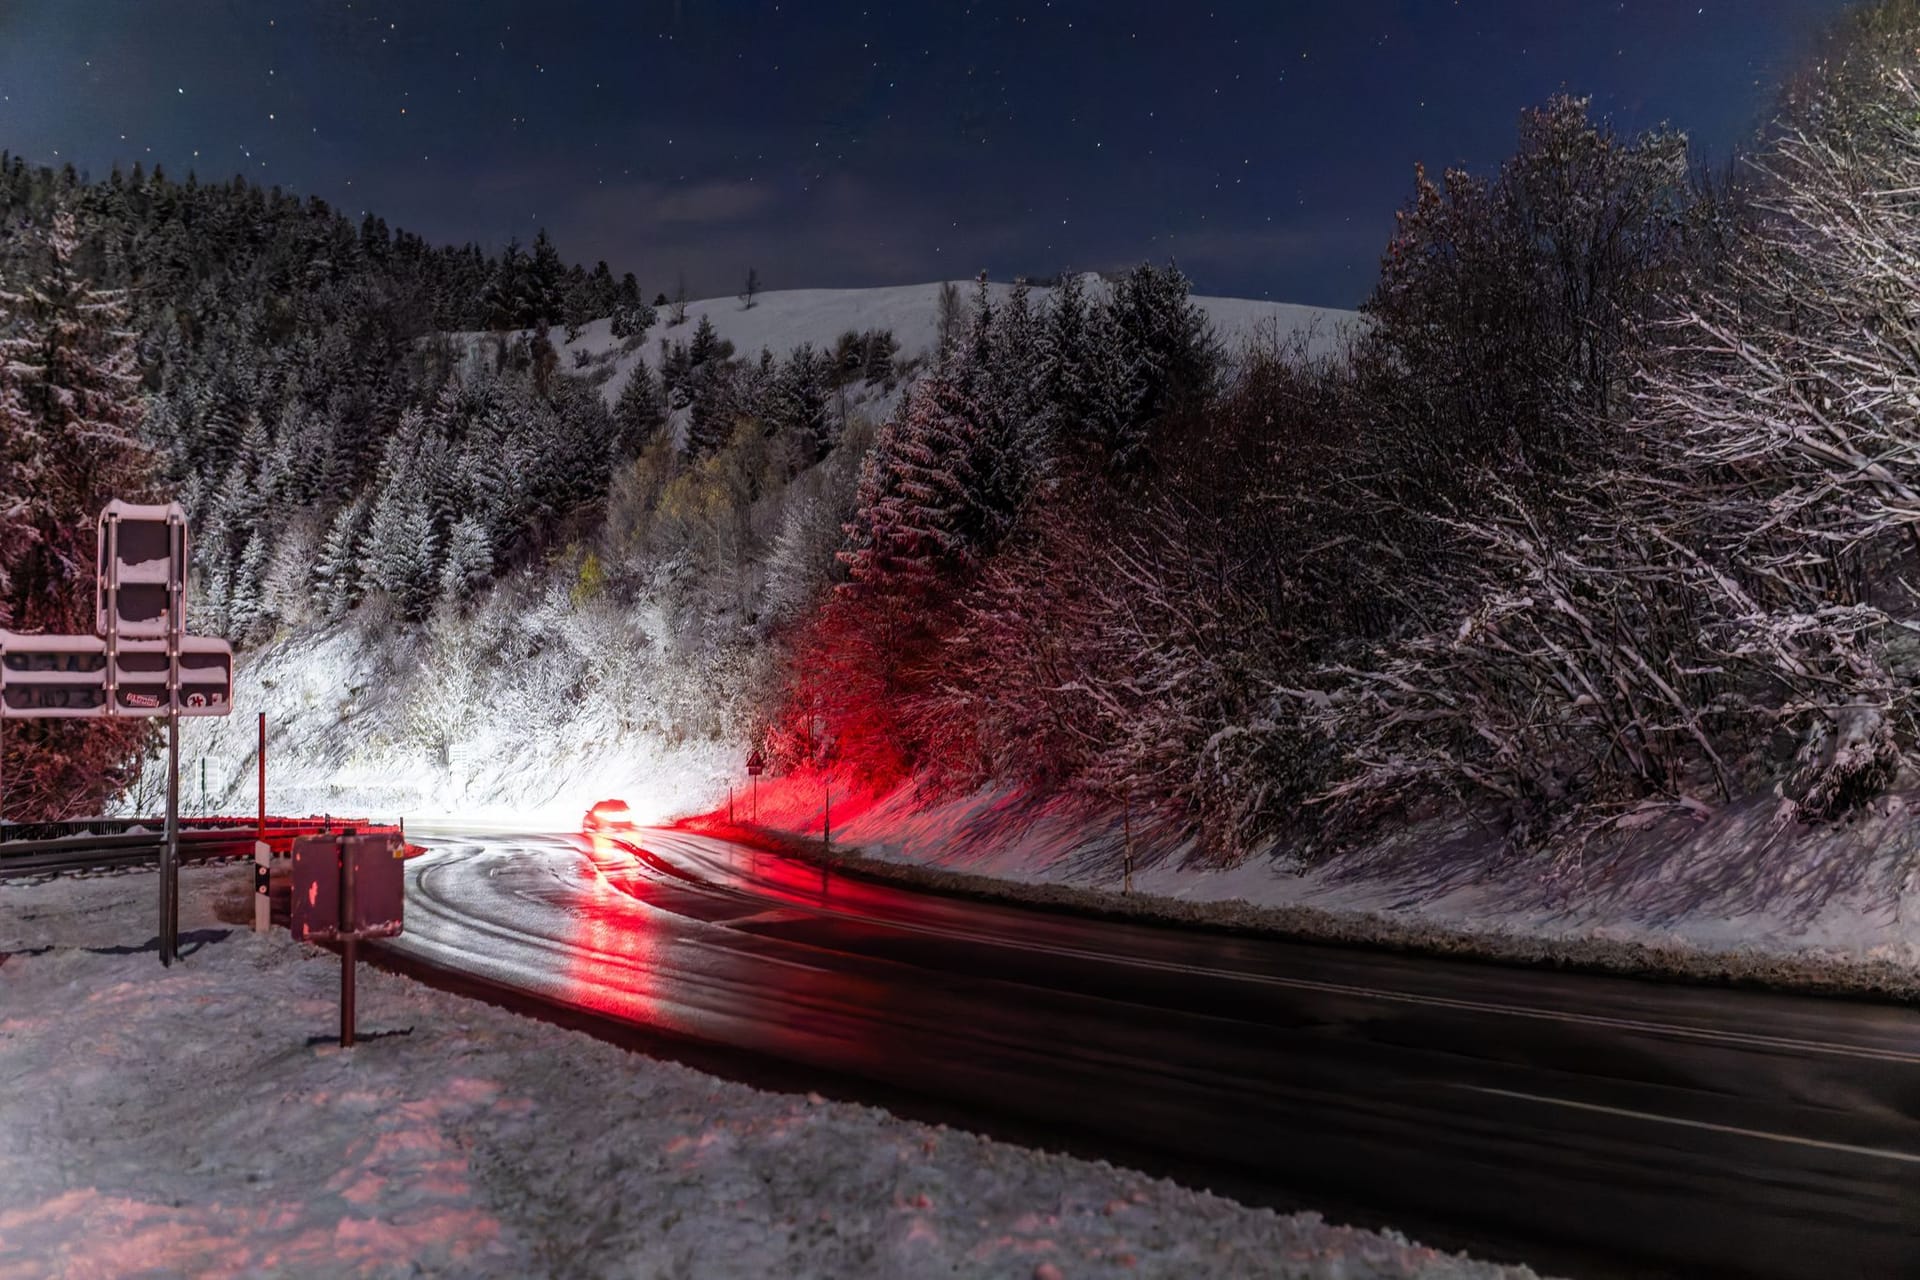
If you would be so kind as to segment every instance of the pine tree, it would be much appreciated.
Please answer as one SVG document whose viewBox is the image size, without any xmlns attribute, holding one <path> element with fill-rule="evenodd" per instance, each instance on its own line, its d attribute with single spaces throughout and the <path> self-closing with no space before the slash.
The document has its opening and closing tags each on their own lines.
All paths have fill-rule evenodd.
<svg viewBox="0 0 1920 1280">
<path fill-rule="evenodd" d="M 833 444 L 834 433 L 829 401 L 831 378 L 829 358 L 815 351 L 811 344 L 802 342 L 779 368 L 770 388 L 775 429 L 793 444 L 800 466 L 809 466 L 825 456 Z"/>
<path fill-rule="evenodd" d="M 340 616 L 357 604 L 361 596 L 362 578 L 360 554 L 366 521 L 366 504 L 364 498 L 356 498 L 339 509 L 329 526 L 314 568 L 314 591 L 318 607 L 323 617 L 332 618 Z"/>
<path fill-rule="evenodd" d="M 689 363 L 696 368 L 723 354 L 721 350 L 722 345 L 709 316 L 703 315 L 697 325 L 688 349 Z"/>
<path fill-rule="evenodd" d="M 1143 457 L 1151 427 L 1169 413 L 1199 403 L 1210 387 L 1218 361 L 1218 347 L 1204 313 L 1191 301 L 1189 281 L 1175 266 L 1159 269 L 1145 263 L 1129 273 L 1116 288 L 1110 310 L 1124 372 L 1126 407 L 1116 428 L 1105 442 L 1112 466 L 1125 469 Z"/>
<path fill-rule="evenodd" d="M 1055 291 L 1043 327 L 1040 379 L 1056 432 L 1078 430 L 1084 425 L 1091 389 L 1089 307 L 1082 276 L 1069 272 Z"/>
<path fill-rule="evenodd" d="M 634 275 L 629 272 L 623 276 L 614 298 L 610 324 L 612 336 L 621 339 L 643 335 L 657 320 L 655 309 L 644 302 Z"/>
<path fill-rule="evenodd" d="M 923 595 L 936 592 L 941 583 L 967 578 L 1004 533 L 1012 518 L 998 473 L 1006 464 L 1005 454 L 982 425 L 980 408 L 959 380 L 937 372 L 917 383 L 900 413 L 890 420 L 863 466 L 856 519 L 847 527 L 852 549 L 841 554 L 857 587 L 887 595 Z"/>
<path fill-rule="evenodd" d="M 450 529 L 446 559 L 441 571 L 440 594 L 444 601 L 457 604 L 465 601 L 482 589 L 491 578 L 494 566 L 488 531 L 478 518 L 468 515 L 456 520 Z"/>
<path fill-rule="evenodd" d="M 274 620 L 265 598 L 264 585 L 270 549 L 260 531 L 255 530 L 248 537 L 239 560 L 233 565 L 227 599 L 228 637 L 238 643 L 256 643 L 270 633 Z"/>
<path fill-rule="evenodd" d="M 440 592 L 438 542 L 426 498 L 408 483 L 402 482 L 381 491 L 368 531 L 366 570 L 367 585 L 386 593 L 401 617 L 415 622 L 425 617 Z"/>
<path fill-rule="evenodd" d="M 636 359 L 614 408 L 615 435 L 612 453 L 616 463 L 637 456 L 654 438 L 665 423 L 665 406 L 653 373 L 644 359 Z"/>
<path fill-rule="evenodd" d="M 66 631 L 92 629 L 80 624 L 91 605 L 95 517 L 108 498 L 144 496 L 150 457 L 137 438 L 140 409 L 133 340 L 122 295 L 94 287 L 76 268 L 80 247 L 74 218 L 64 211 L 56 214 L 39 248 L 44 259 L 38 277 L 17 288 L 0 287 L 0 309 L 13 323 L 0 333 L 0 454 L 11 466 L 0 502 L 0 527 L 6 534 L 0 565 L 8 584 L 0 615 L 14 628 Z"/>
</svg>

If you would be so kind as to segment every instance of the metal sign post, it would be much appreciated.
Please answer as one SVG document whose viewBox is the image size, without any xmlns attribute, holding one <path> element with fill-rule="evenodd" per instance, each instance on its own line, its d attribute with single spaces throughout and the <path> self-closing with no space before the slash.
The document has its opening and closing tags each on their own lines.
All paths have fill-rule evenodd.
<svg viewBox="0 0 1920 1280">
<path fill-rule="evenodd" d="M 761 751 L 756 747 L 750 754 L 745 767 L 752 781 L 751 816 L 753 822 L 757 823 L 757 778 L 765 769 L 765 760 Z"/>
<path fill-rule="evenodd" d="M 352 1048 L 356 1037 L 356 974 L 358 943 L 365 939 L 396 936 L 403 930 L 405 841 L 392 835 L 357 835 L 349 828 L 339 836 L 300 837 L 293 848 L 291 933 L 304 942 L 334 941 L 340 944 L 341 966 L 340 1045 Z"/>
<path fill-rule="evenodd" d="M 167 798 L 164 840 L 160 857 L 159 948 L 162 965 L 171 965 L 178 952 L 179 717 L 228 714 L 232 699 L 232 651 L 226 641 L 184 634 L 188 546 L 185 511 L 177 504 L 140 506 L 115 500 L 102 511 L 97 527 L 96 635 L 20 635 L 0 630 L 0 718 L 168 718 Z"/>
</svg>

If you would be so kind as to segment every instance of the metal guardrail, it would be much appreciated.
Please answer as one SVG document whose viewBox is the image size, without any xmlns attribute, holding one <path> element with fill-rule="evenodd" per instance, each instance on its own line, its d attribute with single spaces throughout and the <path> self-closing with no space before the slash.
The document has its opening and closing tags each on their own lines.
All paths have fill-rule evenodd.
<svg viewBox="0 0 1920 1280">
<path fill-rule="evenodd" d="M 160 833 L 91 834 L 42 840 L 8 840 L 0 844 L 0 879 L 58 871 L 121 867 L 157 861 L 163 837 Z M 194 830 L 180 833 L 181 859 L 200 861 L 252 857 L 258 833 L 248 830 Z"/>
<path fill-rule="evenodd" d="M 0 879 L 70 870 L 109 869 L 157 861 L 164 836 L 163 824 L 150 819 L 96 819 L 50 823 L 0 825 Z M 252 857 L 261 834 L 257 819 L 205 818 L 182 822 L 179 853 L 184 861 L 206 861 Z M 359 819 L 314 817 L 299 819 L 270 818 L 263 835 L 275 853 L 288 853 L 296 837 L 351 827 L 370 833 L 393 828 Z"/>
</svg>

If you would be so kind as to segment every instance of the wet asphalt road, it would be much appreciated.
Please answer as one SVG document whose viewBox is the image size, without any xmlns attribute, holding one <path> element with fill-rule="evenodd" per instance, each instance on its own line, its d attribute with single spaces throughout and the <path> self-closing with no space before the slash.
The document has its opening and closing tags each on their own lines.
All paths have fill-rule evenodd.
<svg viewBox="0 0 1920 1280">
<path fill-rule="evenodd" d="M 1399 1226 L 1424 1239 L 1573 1276 L 1920 1277 L 1920 1010 L 1827 999 L 1658 984 L 1103 921 L 912 892 L 684 832 L 645 831 L 638 844 L 579 836 L 448 836 L 410 863 L 407 932 L 389 945 L 411 959 L 603 1017 L 852 1077 L 990 1115 L 1017 1117 L 1158 1153 L 1241 1185 L 1269 1186 L 1340 1219 Z"/>
</svg>

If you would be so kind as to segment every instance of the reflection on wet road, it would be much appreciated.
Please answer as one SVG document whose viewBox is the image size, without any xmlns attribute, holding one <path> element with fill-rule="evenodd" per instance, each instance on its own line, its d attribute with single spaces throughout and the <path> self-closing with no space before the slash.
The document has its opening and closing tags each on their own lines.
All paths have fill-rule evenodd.
<svg viewBox="0 0 1920 1280">
<path fill-rule="evenodd" d="M 812 865 L 681 831 L 644 831 L 634 840 L 574 835 L 442 838 L 409 864 L 408 931 L 393 945 L 410 956 L 580 1010 L 1119 1141 L 1342 1205 L 1477 1249 L 1581 1274 L 1920 1275 L 1920 1011 L 1859 1003 L 1652 984 L 1101 921 L 926 894 L 826 873 Z"/>
</svg>

